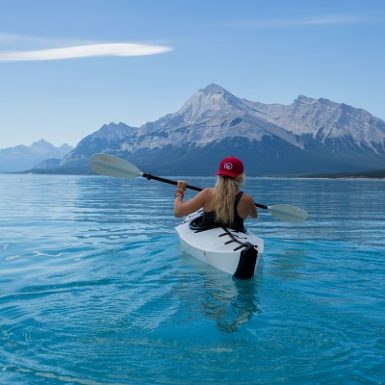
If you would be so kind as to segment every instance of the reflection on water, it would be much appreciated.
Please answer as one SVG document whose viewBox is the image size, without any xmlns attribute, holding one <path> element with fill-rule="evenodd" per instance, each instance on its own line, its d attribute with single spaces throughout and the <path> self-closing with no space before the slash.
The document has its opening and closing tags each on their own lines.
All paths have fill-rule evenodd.
<svg viewBox="0 0 385 385">
<path fill-rule="evenodd" d="M 185 282 L 186 278 L 181 278 L 179 284 L 184 287 L 190 286 L 189 291 L 183 290 L 179 291 L 185 305 L 198 309 L 203 316 L 214 320 L 219 331 L 226 333 L 238 332 L 240 326 L 253 319 L 254 316 L 262 311 L 257 307 L 259 302 L 258 295 L 258 282 L 262 273 L 262 261 L 260 261 L 254 278 L 249 280 L 238 280 L 229 275 L 219 271 L 189 256 L 182 255 L 183 263 L 190 267 L 192 276 L 194 276 L 195 285 L 192 287 L 190 282 Z"/>
<path fill-rule="evenodd" d="M 217 298 L 221 304 L 220 306 L 221 310 L 217 312 L 216 323 L 220 330 L 226 332 L 233 332 L 238 331 L 239 326 L 251 320 L 260 311 L 258 307 L 257 288 L 256 278 L 249 280 L 234 280 L 234 291 L 231 296 L 227 294 L 218 298 Z"/>
</svg>

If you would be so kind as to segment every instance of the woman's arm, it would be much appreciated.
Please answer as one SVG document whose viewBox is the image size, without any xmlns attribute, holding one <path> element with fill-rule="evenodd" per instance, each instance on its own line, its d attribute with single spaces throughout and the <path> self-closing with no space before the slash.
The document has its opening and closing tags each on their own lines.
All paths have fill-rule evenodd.
<svg viewBox="0 0 385 385">
<path fill-rule="evenodd" d="M 250 195 L 246 194 L 243 194 L 240 204 L 238 207 L 238 211 L 239 215 L 243 218 L 245 218 L 249 216 L 255 218 L 258 216 L 257 207 L 256 209 L 255 203 L 253 199 Z"/>
<path fill-rule="evenodd" d="M 186 183 L 187 182 L 179 181 L 176 190 L 174 204 L 174 215 L 177 217 L 182 217 L 190 214 L 198 210 L 203 207 L 206 201 L 207 195 L 207 189 L 200 191 L 196 196 L 185 202 L 183 200 Z"/>
</svg>

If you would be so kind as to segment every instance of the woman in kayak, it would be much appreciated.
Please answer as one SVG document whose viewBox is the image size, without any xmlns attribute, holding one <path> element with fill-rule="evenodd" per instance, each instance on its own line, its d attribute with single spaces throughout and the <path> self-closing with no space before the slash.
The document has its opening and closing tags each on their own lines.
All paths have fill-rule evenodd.
<svg viewBox="0 0 385 385">
<path fill-rule="evenodd" d="M 205 227 L 218 225 L 231 228 L 238 231 L 245 231 L 244 221 L 248 216 L 253 217 L 257 217 L 257 212 L 254 200 L 251 196 L 240 191 L 240 187 L 243 183 L 245 178 L 244 173 L 244 167 L 242 161 L 234 157 L 227 157 L 221 161 L 217 173 L 217 181 L 214 188 L 206 188 L 201 191 L 193 198 L 185 202 L 183 200 L 187 183 L 184 181 L 178 181 L 175 194 L 174 209 L 174 213 L 176 217 L 183 217 L 203 208 L 203 216 L 201 219 L 200 225 Z"/>
</svg>

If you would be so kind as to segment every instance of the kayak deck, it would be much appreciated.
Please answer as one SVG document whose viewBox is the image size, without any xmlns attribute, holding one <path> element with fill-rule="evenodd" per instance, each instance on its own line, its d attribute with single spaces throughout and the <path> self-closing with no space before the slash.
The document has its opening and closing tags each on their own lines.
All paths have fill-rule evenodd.
<svg viewBox="0 0 385 385">
<path fill-rule="evenodd" d="M 255 264 L 256 267 L 263 252 L 264 246 L 263 240 L 259 237 L 251 233 L 243 233 L 230 229 L 219 227 L 203 230 L 190 229 L 190 223 L 202 214 L 200 211 L 189 216 L 179 225 L 175 228 L 179 237 L 182 250 L 186 253 L 191 255 L 201 261 L 229 274 L 234 275 L 237 271 L 240 261 L 242 253 L 245 254 L 246 249 L 250 249 L 250 245 L 258 252 Z"/>
</svg>

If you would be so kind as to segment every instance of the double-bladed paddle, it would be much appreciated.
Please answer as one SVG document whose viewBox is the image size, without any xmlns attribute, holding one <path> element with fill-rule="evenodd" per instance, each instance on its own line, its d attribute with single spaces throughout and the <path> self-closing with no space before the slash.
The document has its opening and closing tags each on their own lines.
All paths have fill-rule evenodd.
<svg viewBox="0 0 385 385">
<path fill-rule="evenodd" d="M 101 175 L 117 177 L 129 178 L 144 177 L 148 179 L 156 180 L 167 184 L 177 185 L 177 181 L 164 178 L 147 173 L 142 172 L 138 167 L 124 159 L 112 155 L 98 153 L 91 156 L 90 163 L 92 170 Z M 275 217 L 283 221 L 294 223 L 300 222 L 306 219 L 308 214 L 304 209 L 294 206 L 286 204 L 280 204 L 269 206 L 257 203 L 255 203 L 256 207 L 267 210 Z M 186 188 L 197 191 L 201 191 L 202 188 L 187 184 Z"/>
</svg>

